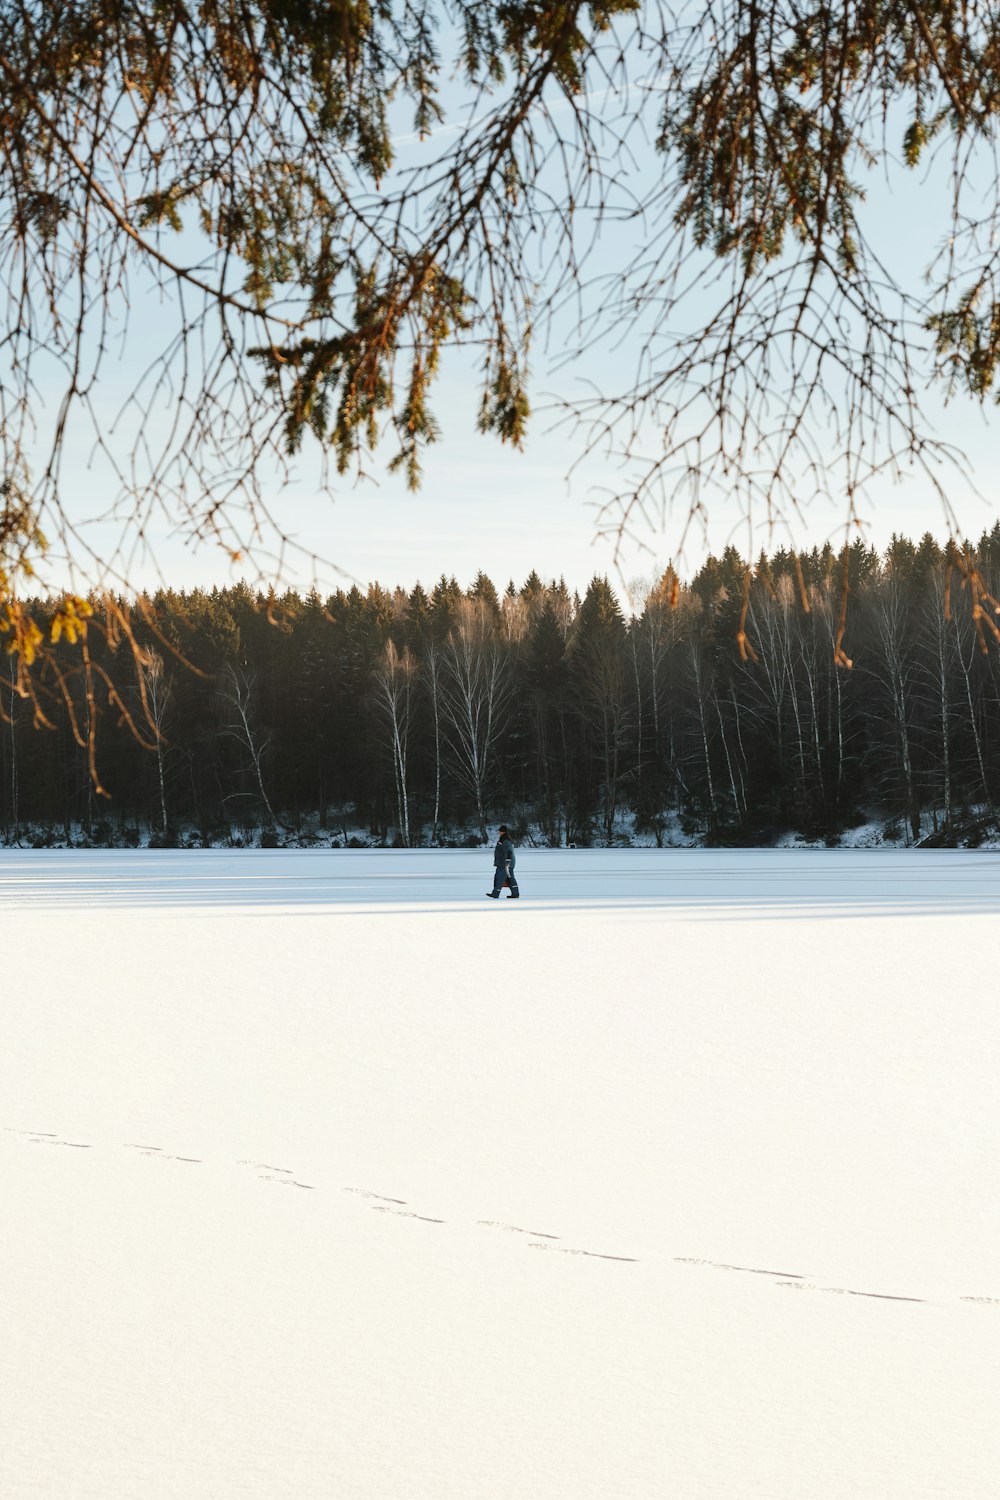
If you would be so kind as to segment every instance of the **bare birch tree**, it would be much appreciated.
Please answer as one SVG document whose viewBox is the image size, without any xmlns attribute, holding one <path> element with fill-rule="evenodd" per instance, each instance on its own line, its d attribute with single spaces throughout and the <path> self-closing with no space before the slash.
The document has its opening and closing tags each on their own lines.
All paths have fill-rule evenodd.
<svg viewBox="0 0 1000 1500">
<path fill-rule="evenodd" d="M 414 685 L 417 671 L 417 664 L 407 645 L 400 654 L 393 641 L 389 638 L 382 657 L 374 671 L 373 680 L 376 707 L 388 740 L 393 767 L 397 812 L 397 824 L 405 847 L 411 847 L 410 808 L 408 772 L 408 759 Z"/>
<path fill-rule="evenodd" d="M 902 587 L 891 576 L 876 590 L 871 590 L 866 602 L 874 612 L 877 646 L 871 669 L 882 684 L 891 739 L 896 751 L 898 772 L 901 779 L 903 808 L 909 831 L 915 841 L 920 837 L 919 805 L 916 793 L 912 738 L 914 679 L 911 633 Z"/>
<path fill-rule="evenodd" d="M 270 830 L 276 830 L 279 825 L 267 791 L 263 771 L 263 762 L 272 740 L 272 733 L 261 731 L 256 720 L 254 700 L 257 673 L 227 664 L 222 673 L 219 694 L 224 714 L 221 734 L 236 743 L 248 755 L 261 804 L 266 813 Z"/>
<path fill-rule="evenodd" d="M 443 649 L 442 698 L 446 737 L 452 749 L 456 774 L 473 796 L 481 839 L 486 840 L 486 801 L 491 787 L 497 739 L 504 726 L 509 707 L 512 684 L 508 649 L 492 629 L 488 612 L 482 601 L 464 598 L 458 604 L 458 618 Z"/>
<path fill-rule="evenodd" d="M 145 689 L 147 722 L 155 735 L 155 750 L 157 765 L 161 823 L 161 832 L 166 836 L 169 825 L 166 791 L 165 753 L 166 749 L 165 725 L 172 692 L 172 683 L 165 671 L 163 657 L 155 652 L 150 652 L 145 660 L 139 666 Z"/>
<path fill-rule="evenodd" d="M 434 776 L 434 794 L 431 836 L 432 845 L 437 844 L 441 812 L 442 767 L 441 744 L 442 681 L 443 663 L 442 653 L 436 641 L 430 638 L 425 645 L 423 655 L 423 672 L 431 707 L 433 732 Z"/>
<path fill-rule="evenodd" d="M 929 577 L 928 584 L 933 596 L 935 608 L 926 612 L 921 623 L 921 633 L 929 659 L 928 672 L 933 710 L 932 716 L 938 725 L 941 804 L 945 830 L 950 832 L 953 822 L 953 801 L 951 680 L 957 667 L 954 658 L 955 644 L 953 631 L 944 617 L 944 581 L 941 569 L 935 569 Z"/>
</svg>

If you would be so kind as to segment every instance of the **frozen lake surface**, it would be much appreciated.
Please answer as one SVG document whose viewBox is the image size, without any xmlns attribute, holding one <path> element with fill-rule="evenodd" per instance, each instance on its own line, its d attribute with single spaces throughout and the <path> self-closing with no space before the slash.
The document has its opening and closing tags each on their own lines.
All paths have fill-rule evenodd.
<svg viewBox="0 0 1000 1500">
<path fill-rule="evenodd" d="M 1000 1471 L 1000 1032 L 997 975 L 1000 855 L 941 851 L 521 851 L 519 905 L 487 902 L 489 852 L 0 852 L 2 1040 L 0 1051 L 0 1492 L 6 1500 L 819 1500 L 985 1500 Z"/>
</svg>

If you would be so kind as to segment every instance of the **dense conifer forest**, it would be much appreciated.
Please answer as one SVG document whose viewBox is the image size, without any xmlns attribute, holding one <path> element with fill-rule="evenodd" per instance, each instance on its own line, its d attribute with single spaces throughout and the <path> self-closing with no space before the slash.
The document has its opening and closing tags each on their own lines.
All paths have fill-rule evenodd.
<svg viewBox="0 0 1000 1500">
<path fill-rule="evenodd" d="M 688 584 L 669 573 L 649 587 L 628 616 L 606 578 L 596 577 L 582 598 L 534 573 L 501 592 L 482 572 L 467 589 L 443 576 L 433 587 L 264 597 L 245 585 L 150 596 L 156 630 L 133 608 L 135 646 L 90 624 L 86 644 L 98 693 L 87 694 L 79 643 L 63 642 L 36 678 L 37 705 L 15 693 L 12 667 L 0 680 L 0 831 L 7 842 L 178 843 L 310 840 L 401 844 L 478 843 L 501 815 L 521 836 L 557 846 L 669 841 L 677 832 L 712 843 L 765 843 L 787 829 L 832 842 L 865 818 L 880 817 L 899 840 L 950 839 L 990 825 L 1000 791 L 1000 650 L 956 554 L 927 535 L 918 544 L 896 537 L 883 556 L 859 541 L 849 551 L 845 665 L 834 662 L 844 584 L 842 559 L 829 549 L 761 557 L 750 572 L 734 548 L 708 560 Z M 1000 596 L 1000 524 L 976 548 L 982 587 Z"/>
</svg>

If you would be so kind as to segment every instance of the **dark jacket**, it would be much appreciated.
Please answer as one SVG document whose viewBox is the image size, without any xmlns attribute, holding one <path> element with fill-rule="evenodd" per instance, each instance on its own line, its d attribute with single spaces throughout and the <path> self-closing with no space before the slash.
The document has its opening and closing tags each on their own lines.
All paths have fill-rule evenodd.
<svg viewBox="0 0 1000 1500">
<path fill-rule="evenodd" d="M 494 865 L 499 868 L 508 864 L 512 870 L 515 864 L 515 853 L 511 840 L 507 837 L 503 837 L 498 840 L 494 850 Z"/>
</svg>

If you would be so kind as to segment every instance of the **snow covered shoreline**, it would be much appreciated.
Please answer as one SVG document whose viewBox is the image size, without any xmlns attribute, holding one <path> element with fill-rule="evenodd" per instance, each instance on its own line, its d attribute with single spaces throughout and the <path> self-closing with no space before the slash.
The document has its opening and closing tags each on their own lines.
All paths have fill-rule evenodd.
<svg viewBox="0 0 1000 1500">
<path fill-rule="evenodd" d="M 1000 1465 L 995 1407 L 1000 1378 L 998 1019 L 991 965 L 1000 897 L 1000 861 L 985 852 L 520 851 L 523 902 L 505 913 L 484 899 L 489 867 L 482 851 L 6 851 L 0 852 L 0 923 L 7 938 L 0 1073 L 0 1196 L 4 1251 L 0 1488 L 6 1500 L 330 1500 L 646 1500 L 668 1493 L 677 1500 L 983 1500 Z"/>
<path fill-rule="evenodd" d="M 635 815 L 624 811 L 617 819 L 611 845 L 593 832 L 593 843 L 553 843 L 541 828 L 513 807 L 506 812 L 520 846 L 550 852 L 711 849 L 820 851 L 829 849 L 901 851 L 916 846 L 1000 851 L 1000 826 L 991 807 L 972 805 L 959 812 L 947 833 L 940 816 L 928 809 L 919 815 L 919 837 L 915 843 L 909 821 L 869 807 L 851 825 L 809 834 L 791 826 L 732 826 L 707 832 L 703 823 L 674 812 L 662 814 L 659 837 L 637 826 Z M 390 826 L 380 835 L 358 819 L 355 807 L 331 810 L 323 826 L 318 815 L 283 816 L 280 825 L 269 829 L 254 821 L 225 823 L 208 830 L 185 823 L 171 829 L 168 836 L 151 824 L 140 824 L 123 815 L 95 821 L 89 831 L 80 823 L 58 824 L 20 823 L 15 837 L 10 827 L 0 829 L 0 849 L 95 850 L 179 849 L 184 850 L 282 849 L 312 852 L 346 850 L 396 852 L 404 848 L 397 829 Z M 490 847 L 470 825 L 425 825 L 412 827 L 413 852 L 436 854 Z"/>
</svg>

